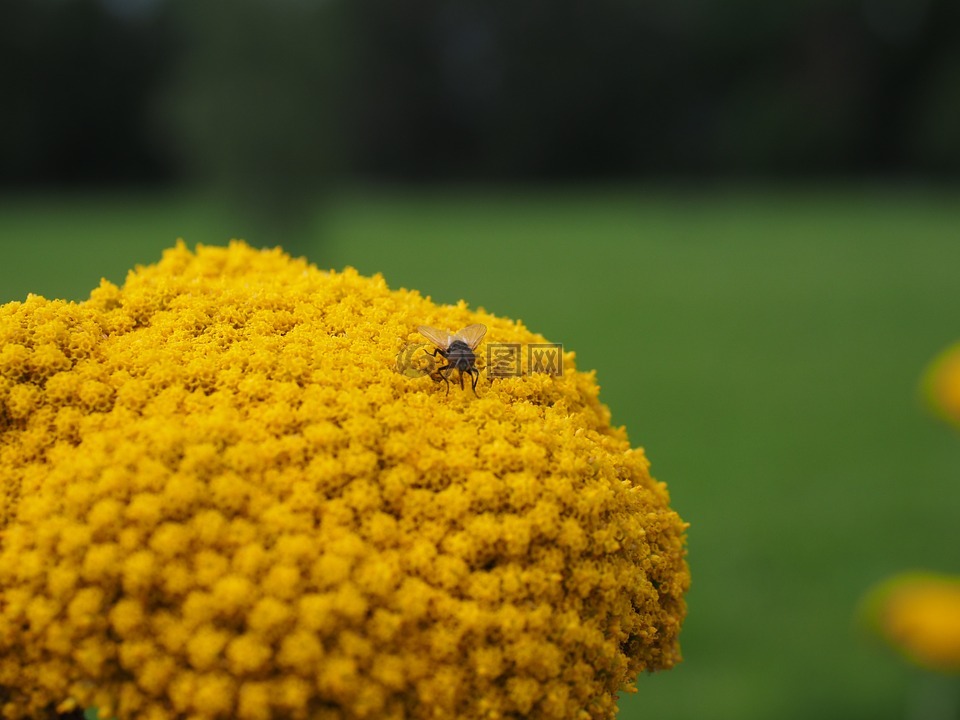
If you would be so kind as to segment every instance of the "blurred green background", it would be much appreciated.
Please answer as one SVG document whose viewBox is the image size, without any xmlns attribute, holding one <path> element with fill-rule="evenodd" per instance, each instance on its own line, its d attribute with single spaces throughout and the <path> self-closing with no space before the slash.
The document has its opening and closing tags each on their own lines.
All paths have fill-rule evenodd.
<svg viewBox="0 0 960 720">
<path fill-rule="evenodd" d="M 639 678 L 639 693 L 621 700 L 621 718 L 817 718 L 938 720 L 958 696 L 876 645 L 855 626 L 856 604 L 869 585 L 903 569 L 960 572 L 960 436 L 927 417 L 916 389 L 924 364 L 959 335 L 960 294 L 960 4 L 943 0 L 786 2 L 683 0 L 516 3 L 503 0 L 417 3 L 239 0 L 225 7 L 174 0 L 5 0 L 0 6 L 0 303 L 31 293 L 82 300 L 103 276 L 119 284 L 134 265 L 153 262 L 176 240 L 219 245 L 236 236 L 258 245 L 281 245 L 323 267 L 352 266 L 449 303 L 460 299 L 513 318 L 576 351 L 579 369 L 595 369 L 614 418 L 648 454 L 690 528 L 691 610 L 682 635 L 685 662 L 672 671 Z"/>
</svg>

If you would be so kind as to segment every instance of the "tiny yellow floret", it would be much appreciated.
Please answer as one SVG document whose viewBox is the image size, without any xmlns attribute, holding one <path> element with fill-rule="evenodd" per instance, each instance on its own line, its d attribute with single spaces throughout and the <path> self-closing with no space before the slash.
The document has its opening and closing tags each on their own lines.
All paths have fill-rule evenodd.
<svg viewBox="0 0 960 720">
<path fill-rule="evenodd" d="M 479 323 L 488 327 L 484 343 L 546 343 L 519 323 L 459 304 L 441 307 L 414 291 L 389 289 L 381 277 L 320 270 L 277 250 L 260 251 L 236 241 L 225 248 L 175 246 L 158 263 L 131 271 L 122 287 L 104 281 L 81 303 L 35 297 L 0 306 L 0 719 L 19 720 L 98 706 L 100 717 L 189 720 L 508 718 L 600 720 L 614 717 L 618 693 L 632 691 L 638 673 L 671 667 L 680 660 L 678 637 L 686 609 L 685 524 L 670 507 L 666 487 L 651 478 L 647 459 L 610 420 L 593 375 L 577 371 L 573 353 L 564 353 L 562 376 L 536 372 L 523 357 L 517 377 L 481 377 L 476 393 L 419 372 L 398 372 L 398 356 L 422 340 L 418 326 L 455 329 Z M 899 622 L 901 637 L 922 637 L 918 624 Z M 921 617 L 948 617 L 929 601 Z"/>
</svg>

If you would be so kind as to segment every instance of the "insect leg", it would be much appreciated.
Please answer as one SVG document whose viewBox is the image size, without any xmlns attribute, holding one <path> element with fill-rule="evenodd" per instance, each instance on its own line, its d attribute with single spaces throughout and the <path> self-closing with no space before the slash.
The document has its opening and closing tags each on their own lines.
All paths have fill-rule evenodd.
<svg viewBox="0 0 960 720">
<path fill-rule="evenodd" d="M 449 379 L 445 376 L 443 371 L 454 367 L 449 363 L 436 371 L 444 381 L 446 384 L 446 394 L 449 394 Z M 442 357 L 447 361 L 447 355 L 441 348 L 435 348 L 433 352 L 426 354 L 430 354 L 434 357 Z"/>
<path fill-rule="evenodd" d="M 446 394 L 449 394 L 449 387 L 450 385 L 449 380 L 445 374 L 444 375 L 444 370 L 447 370 L 453 367 L 453 366 L 449 364 L 442 367 L 437 371 L 446 384 Z"/>
</svg>

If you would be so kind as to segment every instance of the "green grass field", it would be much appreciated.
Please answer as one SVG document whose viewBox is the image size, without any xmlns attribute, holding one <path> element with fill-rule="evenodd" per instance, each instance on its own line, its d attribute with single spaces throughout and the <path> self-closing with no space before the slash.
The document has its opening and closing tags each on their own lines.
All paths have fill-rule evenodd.
<svg viewBox="0 0 960 720">
<path fill-rule="evenodd" d="M 529 327 L 576 351 L 578 368 L 596 370 L 615 423 L 626 425 L 633 443 L 645 447 L 657 478 L 668 482 L 676 508 L 691 525 L 689 543 L 693 582 L 683 640 L 685 662 L 674 671 L 640 678 L 638 694 L 621 700 L 621 718 L 724 719 L 872 719 L 938 717 L 916 710 L 942 702 L 940 686 L 861 635 L 854 620 L 859 597 L 870 584 L 896 571 L 921 568 L 960 573 L 960 435 L 928 418 L 917 397 L 917 379 L 930 357 L 960 336 L 960 201 L 959 192 L 890 188 L 711 192 L 619 187 L 581 191 L 386 191 L 346 194 L 331 202 L 296 248 L 321 267 L 355 266 L 364 273 L 382 272 L 392 287 L 414 287 L 444 303 L 463 298 L 494 313 L 522 319 Z M 119 283 L 132 265 L 153 262 L 177 237 L 212 245 L 246 234 L 222 211 L 190 197 L 0 199 L 0 301 L 22 299 L 29 292 L 81 300 L 102 276 Z"/>
</svg>

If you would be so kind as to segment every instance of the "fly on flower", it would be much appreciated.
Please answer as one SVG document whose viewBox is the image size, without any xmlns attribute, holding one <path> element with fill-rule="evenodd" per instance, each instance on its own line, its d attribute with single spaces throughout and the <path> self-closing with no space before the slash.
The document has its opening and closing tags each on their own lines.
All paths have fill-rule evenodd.
<svg viewBox="0 0 960 720">
<path fill-rule="evenodd" d="M 486 326 L 482 324 L 472 324 L 454 334 L 426 326 L 418 326 L 418 332 L 432 342 L 436 347 L 433 353 L 434 357 L 441 356 L 447 361 L 446 365 L 438 369 L 438 372 L 447 385 L 447 393 L 449 393 L 449 380 L 443 371 L 452 370 L 459 371 L 460 387 L 464 389 L 463 374 L 466 373 L 471 376 L 473 393 L 477 395 L 476 388 L 480 373 L 476 366 L 476 356 L 474 352 L 482 340 L 487 330 Z"/>
</svg>

